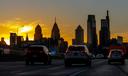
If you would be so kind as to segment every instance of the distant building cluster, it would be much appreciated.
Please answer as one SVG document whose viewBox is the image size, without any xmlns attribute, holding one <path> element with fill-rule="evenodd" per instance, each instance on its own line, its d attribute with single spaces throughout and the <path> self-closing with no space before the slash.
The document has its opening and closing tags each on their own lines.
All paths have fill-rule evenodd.
<svg viewBox="0 0 128 76">
<path fill-rule="evenodd" d="M 96 22 L 95 15 L 88 15 L 87 24 L 87 41 L 87 45 L 91 53 L 93 53 L 97 52 L 98 46 L 98 39 L 96 31 Z M 105 19 L 101 19 L 101 28 L 99 34 L 99 44 L 100 48 L 107 47 L 110 45 L 110 22 L 109 15 L 109 11 L 107 11 L 107 15 Z M 72 44 L 77 45 L 82 45 L 86 44 L 85 42 L 84 44 L 84 29 L 79 25 L 75 31 L 75 37 L 76 38 L 72 39 Z"/>
<path fill-rule="evenodd" d="M 115 45 L 119 44 L 122 45 L 128 46 L 128 43 L 123 43 L 123 37 L 121 36 L 116 37 L 118 38 L 114 38 L 110 39 L 110 23 L 109 12 L 107 9 L 107 13 L 106 17 L 107 18 L 101 19 L 101 27 L 99 33 L 99 38 L 97 35 L 96 30 L 97 32 L 96 27 L 96 20 L 95 15 L 88 15 L 87 24 L 87 43 L 84 42 L 84 30 L 81 25 L 77 25 L 79 26 L 75 29 L 75 36 L 73 40 L 72 38 L 72 45 L 87 45 L 89 49 L 90 52 L 94 54 L 98 53 L 98 52 L 102 53 L 104 52 L 103 50 L 104 48 L 108 48 L 109 46 L 114 44 Z M 15 33 L 10 33 L 10 47 L 13 48 L 24 48 L 34 44 L 43 45 L 47 46 L 49 49 L 50 50 L 54 52 L 55 53 L 64 53 L 66 50 L 68 46 L 68 42 L 63 39 L 65 38 L 62 38 L 60 34 L 60 30 L 56 21 L 56 18 L 51 32 L 51 36 L 52 37 L 48 38 L 43 37 L 43 35 L 41 27 L 39 24 L 35 27 L 34 40 L 29 40 L 29 37 L 27 33 L 26 35 L 26 39 L 23 38 L 23 36 L 19 36 Z M 4 47 L 2 46 L 7 46 L 6 41 L 5 43 L 4 38 L 1 38 L 0 45 L 0 46 Z M 98 42 L 99 40 L 99 44 Z"/>
<path fill-rule="evenodd" d="M 61 39 L 60 32 L 57 22 L 56 24 L 56 19 L 52 29 L 51 36 L 52 37 L 48 38 L 43 37 L 43 35 L 41 27 L 39 24 L 36 26 L 34 36 L 34 40 L 29 40 L 29 37 L 27 33 L 26 36 L 26 40 L 24 40 L 23 36 L 17 36 L 17 34 L 15 33 L 10 33 L 10 47 L 13 48 L 23 48 L 27 47 L 31 45 L 44 45 L 48 47 L 51 52 L 58 53 L 64 53 L 66 50 L 68 46 L 68 42 L 66 41 L 62 38 Z"/>
</svg>

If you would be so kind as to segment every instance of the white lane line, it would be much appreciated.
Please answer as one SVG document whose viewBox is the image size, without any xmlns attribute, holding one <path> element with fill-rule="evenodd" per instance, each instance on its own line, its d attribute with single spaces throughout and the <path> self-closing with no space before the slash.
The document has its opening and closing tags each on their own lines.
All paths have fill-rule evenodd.
<svg viewBox="0 0 128 76">
<path fill-rule="evenodd" d="M 96 63 L 92 65 L 96 65 L 104 62 L 107 60 L 103 60 L 101 61 L 93 62 Z"/>
<path fill-rule="evenodd" d="M 66 76 L 76 72 L 83 69 L 86 69 L 88 67 L 72 67 L 66 68 L 63 66 L 65 68 L 58 70 L 57 70 L 54 72 L 50 72 L 50 76 L 54 75 L 52 76 L 58 76 L 65 75 Z"/>
<path fill-rule="evenodd" d="M 70 75 L 68 76 L 76 76 L 81 73 L 89 69 L 90 68 L 86 69 L 85 69 L 77 72 Z"/>
<path fill-rule="evenodd" d="M 52 67 L 45 70 L 54 70 L 59 69 L 65 67 L 63 65 L 61 66 L 57 67 L 59 66 L 55 67 Z"/>
<path fill-rule="evenodd" d="M 83 69 L 77 72 L 70 75 L 68 76 L 76 76 L 81 73 L 88 70 L 89 68 L 85 69 Z M 103 61 L 99 61 L 94 64 L 97 65 L 106 61 L 104 59 Z"/>
<path fill-rule="evenodd" d="M 63 75 L 67 75 L 71 73 L 79 70 L 78 68 L 74 69 L 65 69 L 64 71 L 62 70 L 58 72 L 52 73 L 49 74 L 51 75 L 58 76 Z"/>
</svg>

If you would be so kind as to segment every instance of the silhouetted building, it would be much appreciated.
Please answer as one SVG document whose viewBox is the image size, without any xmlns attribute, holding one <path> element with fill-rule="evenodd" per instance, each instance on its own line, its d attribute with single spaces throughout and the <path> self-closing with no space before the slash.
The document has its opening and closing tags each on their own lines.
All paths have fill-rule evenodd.
<svg viewBox="0 0 128 76">
<path fill-rule="evenodd" d="M 120 44 L 123 44 L 123 37 L 122 36 L 118 36 L 117 38 L 117 42 Z"/>
<path fill-rule="evenodd" d="M 106 18 L 108 25 L 108 39 L 109 41 L 108 42 L 110 43 L 110 37 L 111 39 L 110 34 L 110 20 L 109 15 L 109 11 L 107 9 L 107 14 Z"/>
<path fill-rule="evenodd" d="M 73 45 L 77 44 L 76 39 L 72 39 L 72 45 Z"/>
<path fill-rule="evenodd" d="M 15 33 L 10 33 L 10 46 L 12 47 L 16 45 L 17 45 L 17 34 Z"/>
<path fill-rule="evenodd" d="M 100 41 L 100 45 L 104 47 L 105 46 L 109 46 L 110 42 L 110 24 L 109 13 L 107 9 L 107 14 L 106 19 L 101 19 L 101 24 L 100 37 L 99 36 L 100 40 L 98 41 Z"/>
<path fill-rule="evenodd" d="M 99 36 L 100 40 L 99 38 L 100 44 L 102 46 L 108 46 L 109 43 L 108 43 L 110 39 L 109 36 L 109 28 L 108 23 L 106 19 L 101 19 L 101 24 L 100 37 Z"/>
<path fill-rule="evenodd" d="M 42 35 L 42 30 L 39 24 L 38 24 L 35 29 L 34 40 L 36 41 L 40 41 L 41 40 L 43 36 Z"/>
<path fill-rule="evenodd" d="M 51 38 L 53 38 L 53 40 L 59 40 L 60 38 L 60 31 L 56 22 L 56 18 L 55 21 L 55 22 L 52 29 Z"/>
<path fill-rule="evenodd" d="M 112 38 L 110 41 L 110 44 L 113 45 L 120 45 L 117 40 L 116 38 Z"/>
<path fill-rule="evenodd" d="M 91 52 L 93 51 L 94 53 L 94 51 L 97 47 L 97 39 L 96 28 L 96 24 L 95 15 L 88 15 L 87 26 L 87 43 L 90 49 L 90 53 Z"/>
<path fill-rule="evenodd" d="M 24 40 L 23 36 L 17 36 L 17 45 L 20 46 Z"/>
<path fill-rule="evenodd" d="M 74 44 L 83 45 L 84 43 L 84 32 L 83 28 L 79 25 L 75 31 L 75 40 L 74 38 L 72 43 Z"/>
<path fill-rule="evenodd" d="M 26 41 L 29 41 L 28 34 L 26 34 Z"/>
<path fill-rule="evenodd" d="M 68 47 L 68 42 L 66 40 L 65 42 L 63 38 L 60 39 L 59 48 L 59 52 L 63 54 L 65 53 Z"/>
<path fill-rule="evenodd" d="M 5 43 L 4 37 L 2 37 L 0 42 L 0 46 L 3 47 L 7 46 L 6 41 Z"/>
</svg>

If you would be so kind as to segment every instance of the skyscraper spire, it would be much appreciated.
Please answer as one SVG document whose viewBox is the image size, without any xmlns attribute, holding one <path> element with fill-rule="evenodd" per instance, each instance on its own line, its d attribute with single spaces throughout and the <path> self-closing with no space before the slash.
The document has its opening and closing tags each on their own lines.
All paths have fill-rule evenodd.
<svg viewBox="0 0 128 76">
<path fill-rule="evenodd" d="M 56 16 L 55 18 L 55 24 L 56 22 Z"/>
<path fill-rule="evenodd" d="M 59 40 L 60 38 L 60 31 L 57 23 L 56 22 L 56 16 L 55 18 L 55 22 L 52 29 L 51 38 L 53 38 L 55 41 L 55 39 Z"/>
<path fill-rule="evenodd" d="M 107 10 L 107 16 L 109 16 L 109 10 Z"/>
<path fill-rule="evenodd" d="M 27 32 L 26 37 L 26 41 L 29 41 L 28 34 Z"/>
<path fill-rule="evenodd" d="M 109 29 L 110 29 L 110 23 L 109 14 L 109 10 L 107 10 L 107 14 L 106 19 L 107 20 Z"/>
</svg>

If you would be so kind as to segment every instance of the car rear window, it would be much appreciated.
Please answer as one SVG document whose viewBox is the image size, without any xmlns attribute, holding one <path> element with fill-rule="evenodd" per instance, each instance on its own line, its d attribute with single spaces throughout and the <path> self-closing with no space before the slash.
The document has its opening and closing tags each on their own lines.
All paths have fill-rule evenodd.
<svg viewBox="0 0 128 76">
<path fill-rule="evenodd" d="M 121 52 L 119 51 L 112 51 L 112 54 L 116 54 L 121 55 Z"/>
<path fill-rule="evenodd" d="M 70 46 L 68 50 L 71 51 L 85 51 L 85 48 L 80 46 L 76 47 L 74 46 Z"/>
<path fill-rule="evenodd" d="M 111 57 L 115 58 L 114 57 L 118 58 L 122 57 L 122 55 L 120 51 L 112 51 L 111 56 Z"/>
</svg>

